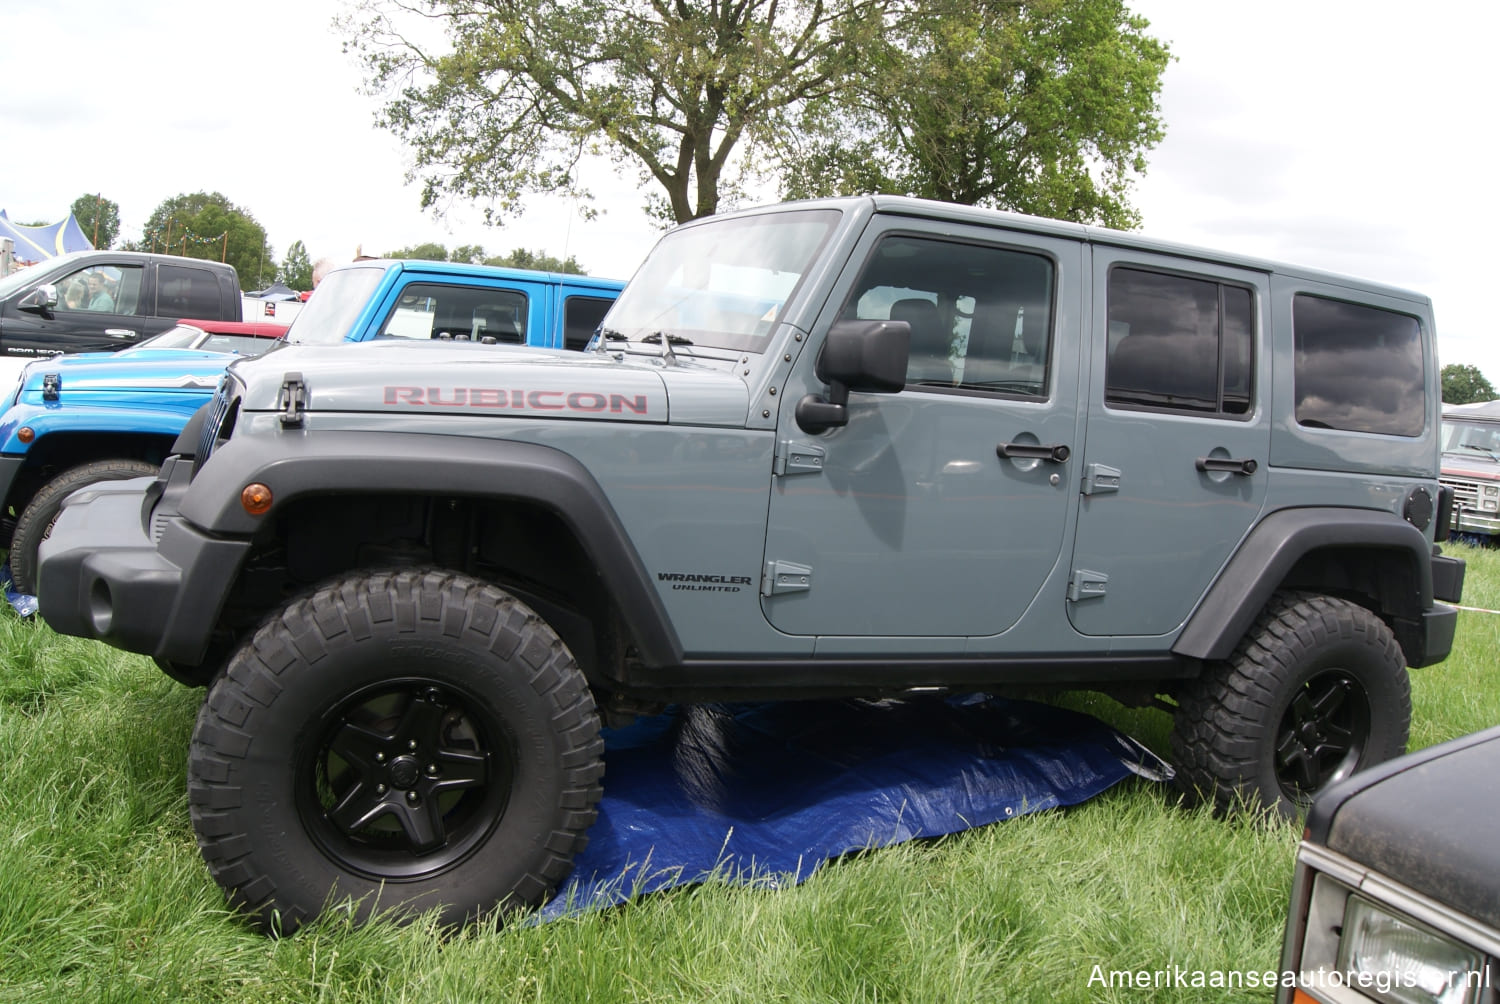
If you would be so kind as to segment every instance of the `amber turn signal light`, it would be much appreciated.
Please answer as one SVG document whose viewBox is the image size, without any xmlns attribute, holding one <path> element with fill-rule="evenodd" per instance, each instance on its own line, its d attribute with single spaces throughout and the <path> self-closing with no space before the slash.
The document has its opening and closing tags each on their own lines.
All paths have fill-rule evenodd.
<svg viewBox="0 0 1500 1004">
<path fill-rule="evenodd" d="M 241 497 L 242 506 L 248 514 L 257 516 L 265 514 L 271 509 L 273 499 L 271 490 L 267 485 L 260 483 L 251 483 L 242 490 Z"/>
<path fill-rule="evenodd" d="M 23 443 L 30 444 L 35 438 L 35 432 L 30 426 L 23 426 L 18 429 L 16 434 L 18 439 Z"/>
</svg>

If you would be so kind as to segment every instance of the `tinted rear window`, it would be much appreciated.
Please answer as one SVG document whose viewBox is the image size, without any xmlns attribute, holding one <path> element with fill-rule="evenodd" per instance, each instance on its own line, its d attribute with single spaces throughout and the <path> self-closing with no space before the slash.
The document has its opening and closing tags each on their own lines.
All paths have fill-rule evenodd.
<svg viewBox="0 0 1500 1004">
<path fill-rule="evenodd" d="M 1415 317 L 1378 308 L 1303 294 L 1294 298 L 1296 421 L 1303 426 L 1356 432 L 1415 437 L 1422 434 L 1425 417 L 1424 373 L 1420 325 Z"/>
</svg>

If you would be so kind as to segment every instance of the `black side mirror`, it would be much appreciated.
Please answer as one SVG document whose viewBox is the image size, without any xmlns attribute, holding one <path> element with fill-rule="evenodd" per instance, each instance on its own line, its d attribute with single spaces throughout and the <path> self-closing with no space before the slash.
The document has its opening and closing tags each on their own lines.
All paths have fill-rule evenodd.
<svg viewBox="0 0 1500 1004">
<path fill-rule="evenodd" d="M 910 346 L 910 325 L 904 321 L 876 320 L 847 320 L 835 322 L 830 328 L 815 365 L 816 376 L 828 385 L 826 396 L 808 395 L 798 402 L 795 411 L 796 423 L 806 432 L 815 434 L 846 425 L 848 420 L 847 402 L 850 391 L 895 392 L 904 389 Z"/>
<path fill-rule="evenodd" d="M 24 295 L 17 303 L 17 308 L 23 310 L 37 314 L 50 319 L 58 303 L 58 291 L 55 285 L 48 283 L 44 283 Z"/>
</svg>

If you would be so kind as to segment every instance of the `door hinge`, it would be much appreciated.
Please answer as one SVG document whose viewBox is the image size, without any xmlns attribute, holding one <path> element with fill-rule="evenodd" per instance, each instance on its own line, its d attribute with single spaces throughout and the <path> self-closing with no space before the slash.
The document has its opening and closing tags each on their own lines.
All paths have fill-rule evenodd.
<svg viewBox="0 0 1500 1004">
<path fill-rule="evenodd" d="M 823 472 L 826 453 L 823 447 L 814 444 L 794 442 L 790 440 L 781 440 L 777 443 L 772 471 L 777 475 L 783 476 Z"/>
<path fill-rule="evenodd" d="M 1104 596 L 1107 590 L 1108 574 L 1082 569 L 1074 569 L 1067 593 L 1068 599 L 1075 602 Z"/>
<path fill-rule="evenodd" d="M 810 566 L 784 561 L 767 561 L 761 589 L 763 595 L 770 596 L 809 590 L 813 571 Z"/>
<path fill-rule="evenodd" d="M 303 425 L 306 404 L 305 385 L 300 372 L 286 372 L 280 389 L 279 400 L 283 408 L 280 418 L 280 423 L 283 428 L 297 428 Z"/>
<path fill-rule="evenodd" d="M 1083 495 L 1092 495 L 1117 492 L 1121 485 L 1122 471 L 1102 464 L 1089 464 L 1086 468 L 1081 490 Z"/>
</svg>

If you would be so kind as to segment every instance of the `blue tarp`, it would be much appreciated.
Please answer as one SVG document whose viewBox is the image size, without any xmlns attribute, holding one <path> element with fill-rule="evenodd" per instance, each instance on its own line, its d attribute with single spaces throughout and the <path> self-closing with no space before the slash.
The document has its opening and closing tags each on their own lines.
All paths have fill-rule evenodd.
<svg viewBox="0 0 1500 1004">
<path fill-rule="evenodd" d="M 5 598 L 19 616 L 28 617 L 36 613 L 38 606 L 37 598 L 31 595 L 18 593 L 13 589 L 10 568 L 7 558 L 0 566 L 0 587 L 4 590 Z"/>
<path fill-rule="evenodd" d="M 947 834 L 1037 811 L 1082 803 L 1131 775 L 1165 781 L 1172 769 L 1144 747 L 1091 716 L 1041 703 L 971 696 L 882 701 L 840 700 L 682 706 L 624 729 L 605 730 L 607 777 L 596 823 L 568 881 L 537 915 L 544 922 L 576 911 L 616 905 L 637 895 L 715 877 L 774 886 L 805 881 L 826 861 L 845 853 Z M 9 601 L 23 617 L 36 611 L 36 598 L 10 593 L 8 562 L 1 569 Z"/>
<path fill-rule="evenodd" d="M 824 862 L 847 852 L 947 834 L 1045 809 L 1081 803 L 1135 773 L 1162 780 L 1171 770 L 1142 746 L 1090 716 L 1040 703 L 973 697 L 872 702 L 852 700 L 685 706 L 621 730 L 606 730 L 606 790 L 588 843 L 567 883 L 539 913 L 543 921 L 577 910 L 613 905 L 639 894 L 711 877 L 773 885 L 804 881 Z"/>
<path fill-rule="evenodd" d="M 38 227 L 17 225 L 10 220 L 4 210 L 0 210 L 0 238 L 9 237 L 15 242 L 14 254 L 18 260 L 34 264 L 55 256 L 75 251 L 93 249 L 93 244 L 83 232 L 76 219 L 71 213 L 66 219 L 58 223 Z"/>
</svg>

